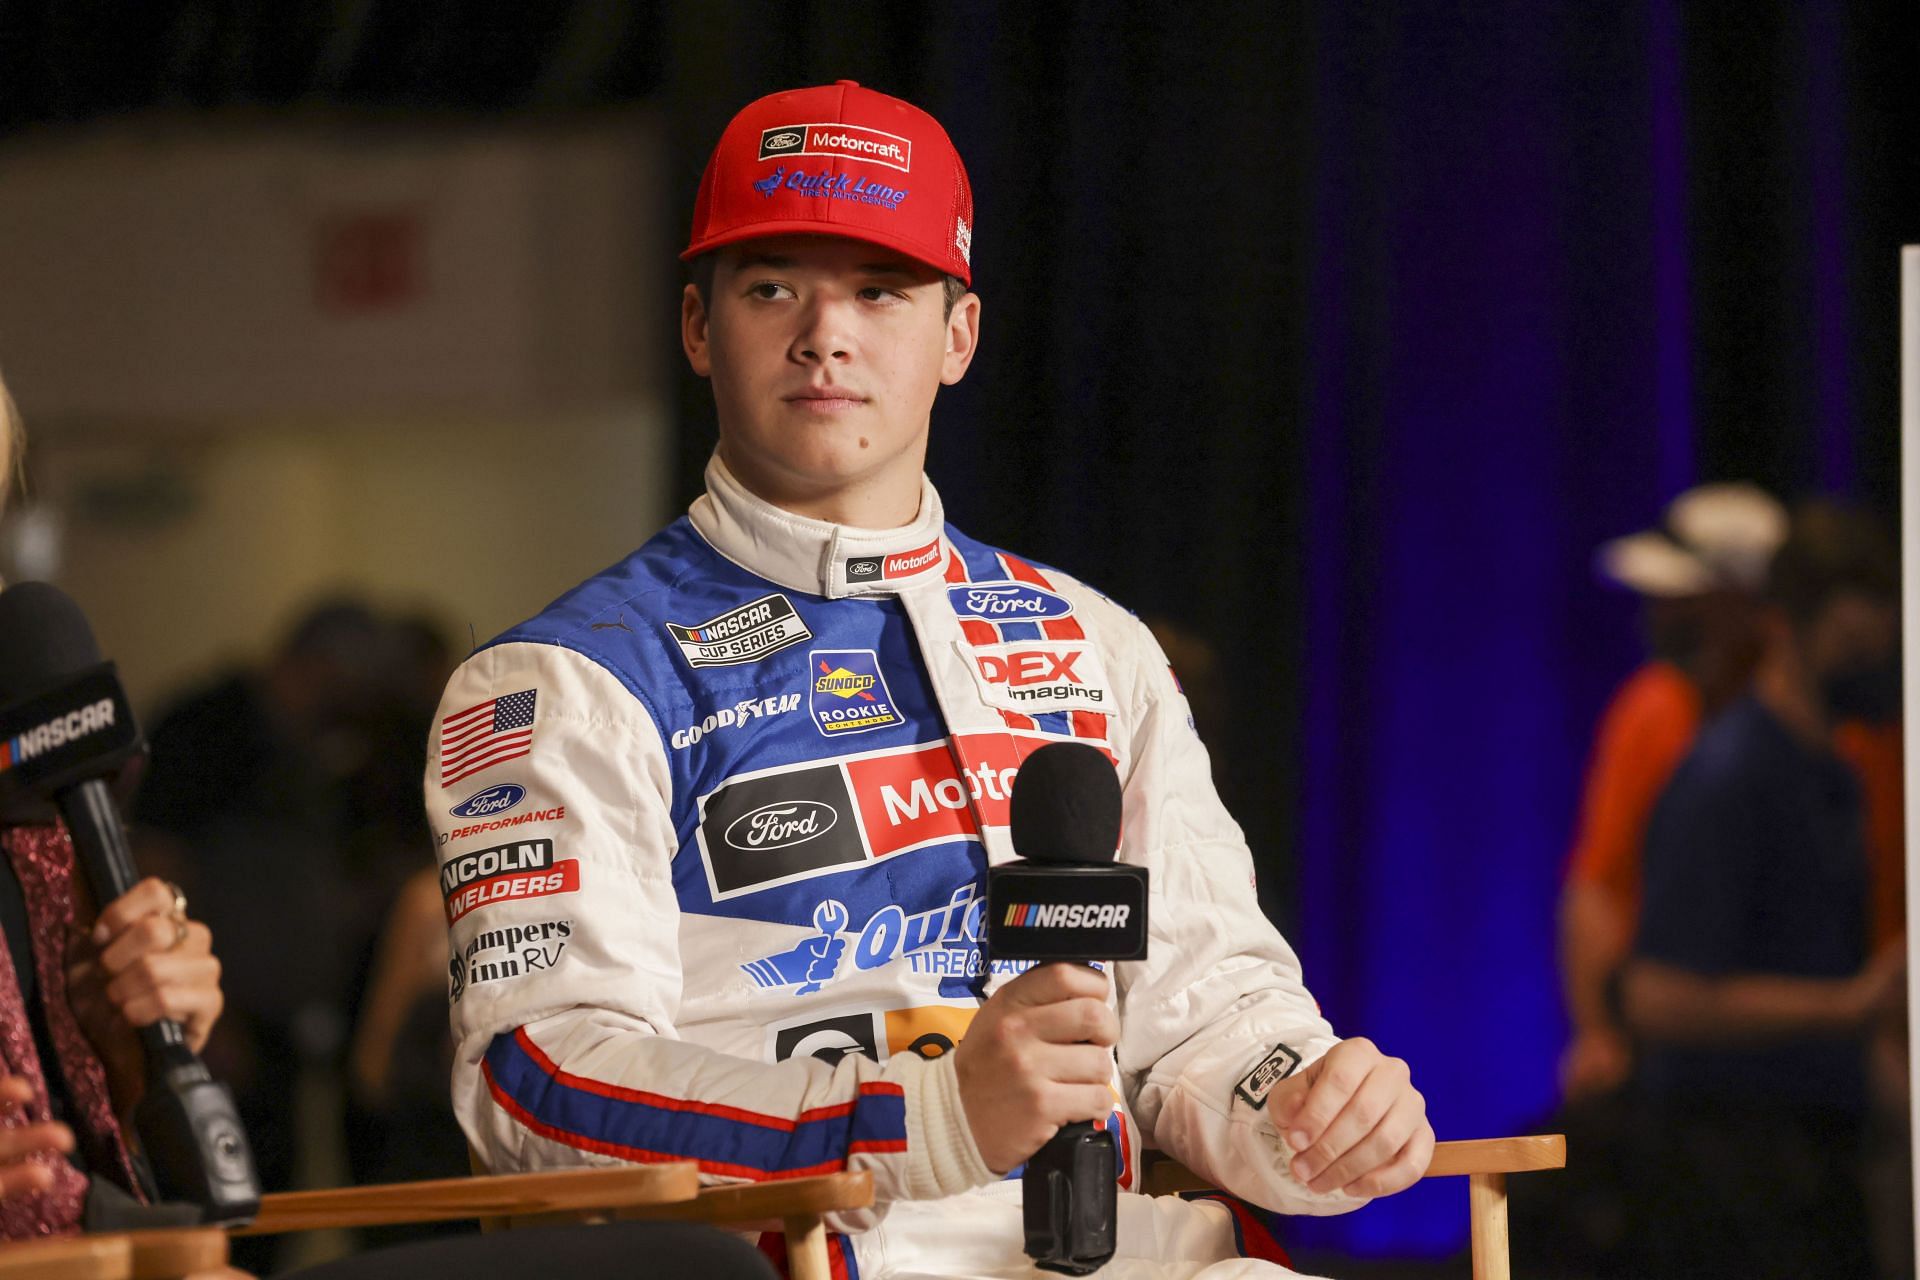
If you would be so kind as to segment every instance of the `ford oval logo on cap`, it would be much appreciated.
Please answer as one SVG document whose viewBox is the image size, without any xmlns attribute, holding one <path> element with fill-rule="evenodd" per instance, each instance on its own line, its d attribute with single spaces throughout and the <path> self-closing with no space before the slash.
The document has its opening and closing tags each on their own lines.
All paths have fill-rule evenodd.
<svg viewBox="0 0 1920 1280">
<path fill-rule="evenodd" d="M 507 783 L 494 786 L 476 793 L 449 811 L 453 816 L 467 818 L 480 818 L 504 812 L 513 808 L 525 798 L 526 789 L 518 784 Z"/>
</svg>

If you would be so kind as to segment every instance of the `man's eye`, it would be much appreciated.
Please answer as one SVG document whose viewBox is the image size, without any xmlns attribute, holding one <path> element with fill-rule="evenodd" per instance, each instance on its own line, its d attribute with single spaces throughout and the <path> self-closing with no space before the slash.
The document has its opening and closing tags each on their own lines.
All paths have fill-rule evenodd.
<svg viewBox="0 0 1920 1280">
<path fill-rule="evenodd" d="M 901 299 L 905 296 L 898 291 L 878 286 L 870 286 L 860 290 L 859 296 L 866 300 L 873 301 L 889 301 Z"/>
<path fill-rule="evenodd" d="M 772 300 L 785 296 L 790 296 L 790 290 L 785 286 L 776 282 L 764 281 L 754 284 L 749 291 L 749 296 L 764 300 Z"/>
</svg>

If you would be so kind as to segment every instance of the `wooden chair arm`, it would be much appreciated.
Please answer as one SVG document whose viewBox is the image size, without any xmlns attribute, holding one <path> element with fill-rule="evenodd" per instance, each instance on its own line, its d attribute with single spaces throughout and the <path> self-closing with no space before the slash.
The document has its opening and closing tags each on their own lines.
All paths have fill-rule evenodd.
<svg viewBox="0 0 1920 1280">
<path fill-rule="evenodd" d="M 512 1216 L 602 1210 L 693 1199 L 699 1192 L 696 1163 L 683 1162 L 469 1177 L 266 1195 L 254 1223 L 234 1230 L 235 1235 L 255 1235 L 304 1230 L 343 1228 L 501 1216 Z"/>
<path fill-rule="evenodd" d="M 760 1183 L 704 1187 L 693 1200 L 622 1208 L 614 1215 L 621 1219 L 710 1221 L 731 1223 L 764 1222 L 870 1207 L 873 1202 L 872 1175 L 859 1170 Z"/>
<path fill-rule="evenodd" d="M 1566 1144 L 1564 1136 L 1555 1134 L 1438 1142 L 1425 1177 L 1515 1173 L 1564 1168 L 1566 1163 Z"/>
<path fill-rule="evenodd" d="M 1565 1138 L 1560 1135 L 1536 1135 L 1493 1139 L 1459 1140 L 1438 1142 L 1425 1177 L 1501 1174 L 1563 1168 L 1566 1162 Z M 1146 1164 L 1142 1189 L 1153 1195 L 1212 1189 L 1212 1184 L 1170 1158 L 1159 1155 Z"/>
<path fill-rule="evenodd" d="M 229 1256 L 227 1233 L 216 1226 L 67 1237 L 59 1239 L 0 1245 L 0 1276 L 7 1280 L 169 1280 L 226 1266 Z"/>
<path fill-rule="evenodd" d="M 132 1280 L 132 1246 L 124 1236 L 73 1236 L 0 1245 L 0 1276 L 8 1280 Z"/>
</svg>

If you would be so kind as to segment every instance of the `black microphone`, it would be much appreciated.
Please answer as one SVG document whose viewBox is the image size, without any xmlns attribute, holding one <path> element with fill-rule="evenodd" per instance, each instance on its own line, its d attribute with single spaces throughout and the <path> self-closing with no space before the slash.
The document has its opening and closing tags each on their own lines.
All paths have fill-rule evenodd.
<svg viewBox="0 0 1920 1280">
<path fill-rule="evenodd" d="M 25 582 L 0 590 L 0 813 L 12 821 L 49 819 L 56 810 L 71 835 L 77 861 L 101 907 L 127 893 L 138 881 L 124 827 L 109 781 L 146 749 L 112 662 L 103 662 L 86 616 L 65 593 L 47 583 Z M 163 1198 L 200 1205 L 206 1223 L 232 1224 L 252 1219 L 261 1193 L 246 1135 L 227 1087 L 215 1081 L 188 1045 L 178 1022 L 163 1020 L 139 1030 L 145 1050 L 147 1085 L 135 1112 L 135 1127 Z"/>
<path fill-rule="evenodd" d="M 1010 837 L 1022 859 L 988 868 L 986 948 L 990 958 L 1086 963 L 1142 959 L 1147 955 L 1148 874 L 1145 868 L 1114 863 L 1121 827 L 1121 792 L 1115 769 L 1103 752 L 1083 743 L 1053 742 L 1025 759 L 1015 777 L 1010 804 Z M 1113 1131 L 1078 1121 L 1063 1127 L 1026 1164 L 1022 1179 L 1025 1250 L 1040 1269 L 1073 1275 L 1090 1274 L 1111 1259 L 1115 1249 L 1118 1159 Z"/>
</svg>

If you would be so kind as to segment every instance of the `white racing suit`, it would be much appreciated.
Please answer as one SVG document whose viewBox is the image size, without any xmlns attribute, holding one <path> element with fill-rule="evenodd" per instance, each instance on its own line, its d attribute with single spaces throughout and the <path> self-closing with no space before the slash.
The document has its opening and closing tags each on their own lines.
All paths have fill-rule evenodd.
<svg viewBox="0 0 1920 1280">
<path fill-rule="evenodd" d="M 467 1135 L 494 1171 L 690 1158 L 710 1181 L 779 1179 L 847 1168 L 871 1171 L 876 1206 L 831 1220 L 835 1266 L 849 1276 L 1024 1275 L 1016 1180 L 1001 1181 L 981 1162 L 960 1102 L 951 1054 L 983 996 L 1025 965 L 980 960 L 984 868 L 1010 858 L 1007 797 L 1021 758 L 1049 740 L 1088 741 L 1115 759 L 1124 793 L 1122 860 L 1150 869 L 1150 956 L 1109 967 L 1121 1028 L 1114 1083 L 1122 1208 L 1114 1278 L 1288 1274 L 1272 1263 L 1224 1261 L 1271 1255 L 1257 1214 L 1237 1205 L 1134 1195 L 1142 1142 L 1172 1154 L 1237 1197 L 1279 1212 L 1340 1213 L 1363 1201 L 1311 1192 L 1294 1180 L 1264 1105 L 1268 1088 L 1336 1042 L 1303 984 L 1295 955 L 1257 908 L 1248 849 L 1217 797 L 1184 700 L 1154 640 L 1134 617 L 1075 580 L 982 545 L 947 527 L 930 483 L 912 526 L 878 533 L 806 520 L 750 496 L 715 459 L 705 497 L 645 546 L 470 656 L 451 679 L 434 727 L 425 786 L 450 917 L 454 1103 Z"/>
</svg>

